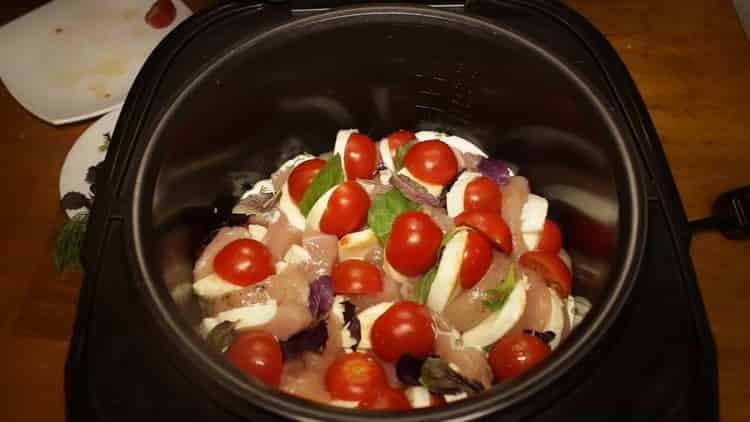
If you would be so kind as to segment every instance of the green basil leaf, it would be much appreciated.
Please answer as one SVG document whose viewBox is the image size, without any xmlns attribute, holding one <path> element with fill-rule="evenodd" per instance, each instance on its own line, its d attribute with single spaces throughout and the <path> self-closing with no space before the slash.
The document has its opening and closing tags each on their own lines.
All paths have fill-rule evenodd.
<svg viewBox="0 0 750 422">
<path fill-rule="evenodd" d="M 415 288 L 415 300 L 417 303 L 424 304 L 426 303 L 430 290 L 436 276 L 438 268 L 438 265 L 435 265 L 423 276 L 417 284 Z"/>
<path fill-rule="evenodd" d="M 234 340 L 236 334 L 235 329 L 237 323 L 233 321 L 223 321 L 214 327 L 208 334 L 206 338 L 207 342 L 213 347 L 220 352 L 225 352 Z"/>
<path fill-rule="evenodd" d="M 81 211 L 76 214 L 64 224 L 56 239 L 54 255 L 53 257 L 55 266 L 58 271 L 62 271 L 69 267 L 80 267 L 80 258 L 83 241 L 85 237 L 89 213 L 86 211 Z"/>
<path fill-rule="evenodd" d="M 419 141 L 416 140 L 412 140 L 400 146 L 396 151 L 395 157 L 394 164 L 396 171 L 399 171 L 404 165 L 404 160 L 406 155 L 411 147 Z"/>
<path fill-rule="evenodd" d="M 384 244 L 390 234 L 393 222 L 398 215 L 405 211 L 419 209 L 419 204 L 411 201 L 397 190 L 393 189 L 385 193 L 372 202 L 368 212 L 368 225 L 375 233 L 382 245 Z"/>
<path fill-rule="evenodd" d="M 516 284 L 515 271 L 515 265 L 511 263 L 507 274 L 504 280 L 495 288 L 486 290 L 485 292 L 489 298 L 481 302 L 493 312 L 500 310 L 507 300 Z"/>
<path fill-rule="evenodd" d="M 299 203 L 299 209 L 304 216 L 307 216 L 315 203 L 326 191 L 340 183 L 344 182 L 345 178 L 339 154 L 334 154 L 324 165 L 308 187 Z"/>
</svg>

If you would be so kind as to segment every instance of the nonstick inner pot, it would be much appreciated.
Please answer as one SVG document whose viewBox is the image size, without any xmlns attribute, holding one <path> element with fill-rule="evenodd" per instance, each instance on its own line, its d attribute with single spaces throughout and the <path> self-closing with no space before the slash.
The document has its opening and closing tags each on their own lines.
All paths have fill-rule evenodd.
<svg viewBox="0 0 750 422">
<path fill-rule="evenodd" d="M 644 216 L 641 210 L 643 195 L 625 135 L 611 114 L 615 109 L 565 65 L 531 41 L 489 22 L 450 12 L 414 7 L 368 7 L 338 10 L 296 20 L 259 35 L 237 34 L 218 50 L 169 103 L 159 105 L 164 114 L 155 132 L 140 134 L 151 138 L 138 174 L 133 225 L 138 268 L 157 318 L 172 331 L 166 333 L 194 374 L 219 399 L 241 414 L 254 405 L 286 416 L 352 421 L 368 414 L 325 408 L 286 396 L 244 378 L 207 347 L 192 328 L 199 320 L 195 299 L 189 294 L 192 261 L 217 197 L 231 193 L 241 181 L 266 176 L 286 159 L 303 151 L 318 153 L 332 149 L 335 133 L 339 128 L 357 128 L 377 139 L 394 129 L 439 129 L 473 140 L 492 156 L 515 162 L 531 182 L 532 190 L 550 199 L 552 216 L 560 222 L 575 265 L 574 294 L 587 296 L 595 305 L 587 319 L 545 364 L 512 382 L 457 405 L 434 410 L 398 414 L 403 420 L 465 418 L 500 410 L 527 397 L 558 378 L 593 345 L 615 317 L 635 278 Z"/>
</svg>

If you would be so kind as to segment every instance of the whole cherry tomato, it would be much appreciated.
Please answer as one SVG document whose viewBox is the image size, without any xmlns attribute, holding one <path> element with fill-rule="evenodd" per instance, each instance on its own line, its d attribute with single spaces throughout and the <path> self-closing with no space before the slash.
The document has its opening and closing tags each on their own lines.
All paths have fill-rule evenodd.
<svg viewBox="0 0 750 422">
<path fill-rule="evenodd" d="M 377 147 L 371 138 L 364 134 L 354 132 L 350 134 L 345 147 L 343 160 L 346 173 L 349 179 L 355 179 L 359 178 L 366 179 L 372 177 L 377 168 L 378 158 Z"/>
<path fill-rule="evenodd" d="M 404 164 L 410 173 L 420 180 L 425 182 L 444 185 L 450 182 L 456 177 L 458 170 L 458 163 L 455 155 L 450 147 L 442 141 L 436 140 L 417 142 L 408 151 L 404 159 Z"/>
<path fill-rule="evenodd" d="M 538 363 L 548 356 L 551 352 L 550 347 L 543 341 L 534 335 L 522 332 L 518 332 L 502 337 L 492 348 L 489 355 L 489 362 L 494 374 L 496 382 L 500 382 L 520 374 L 524 372 Z"/>
<path fill-rule="evenodd" d="M 418 211 L 406 211 L 399 214 L 394 220 L 391 233 L 386 243 L 385 251 L 386 257 L 391 266 L 399 272 L 408 276 L 414 276 L 424 273 L 432 267 L 436 261 L 438 252 L 442 239 L 442 232 L 435 222 L 425 213 Z"/>
<path fill-rule="evenodd" d="M 479 176 L 470 181 L 466 187 L 464 195 L 464 211 L 482 209 L 500 213 L 502 202 L 502 195 L 497 183 L 484 176 Z"/>
<path fill-rule="evenodd" d="M 328 201 L 326 209 L 321 217 L 319 225 L 321 232 L 332 234 L 341 237 L 360 228 L 366 220 L 370 204 L 369 196 L 362 186 L 357 181 L 346 181 L 335 188 Z"/>
<path fill-rule="evenodd" d="M 565 298 L 570 294 L 572 286 L 572 275 L 567 266 L 558 255 L 547 252 L 539 251 L 528 251 L 519 258 L 519 264 L 538 272 L 546 282 L 552 285 L 558 292 L 561 298 Z"/>
<path fill-rule="evenodd" d="M 454 218 L 455 225 L 465 225 L 474 228 L 483 234 L 504 252 L 509 255 L 513 250 L 512 235 L 508 226 L 499 213 L 486 210 L 472 210 L 465 211 Z"/>
<path fill-rule="evenodd" d="M 313 180 L 325 163 L 325 160 L 319 159 L 310 159 L 299 164 L 293 169 L 288 178 L 288 184 L 289 194 L 295 203 L 299 203 L 303 196 Z"/>
<path fill-rule="evenodd" d="M 435 334 L 430 313 L 425 307 L 412 301 L 402 301 L 394 304 L 374 321 L 371 331 L 371 342 L 373 352 L 380 358 L 388 362 L 396 362 L 402 355 L 409 354 L 417 358 L 422 359 L 432 352 L 434 348 Z"/>
<path fill-rule="evenodd" d="M 242 286 L 251 285 L 261 281 L 267 277 L 275 274 L 275 268 L 272 255 L 266 246 L 262 243 L 253 239 L 237 239 L 228 244 L 215 255 L 213 262 L 213 267 L 215 272 L 223 279 L 235 284 Z"/>
<path fill-rule="evenodd" d="M 383 289 L 383 285 L 381 275 L 379 269 L 374 265 L 369 262 L 358 259 L 348 259 L 334 265 L 332 272 L 333 285 L 335 293 L 350 294 L 363 294 L 379 292 Z"/>
<path fill-rule="evenodd" d="M 267 384 L 277 386 L 280 384 L 283 361 L 281 348 L 278 342 L 273 335 L 265 331 L 254 330 L 239 333 L 227 350 L 225 356 L 231 363 L 248 375 L 256 378 Z"/>
<path fill-rule="evenodd" d="M 387 386 L 383 386 L 375 389 L 368 396 L 359 402 L 358 407 L 364 409 L 387 410 L 404 410 L 412 408 L 404 393 L 400 390 Z"/>
<path fill-rule="evenodd" d="M 339 354 L 326 371 L 326 388 L 333 399 L 357 401 L 367 398 L 375 388 L 388 386 L 385 372 L 381 365 L 370 355 L 360 352 Z"/>
<path fill-rule="evenodd" d="M 159 29 L 169 26 L 174 20 L 176 16 L 176 10 L 175 6 L 171 0 L 157 0 L 148 11 L 144 17 L 145 22 L 154 28 Z"/>
<path fill-rule="evenodd" d="M 469 289 L 475 285 L 486 273 L 492 261 L 492 254 L 491 247 L 485 236 L 471 229 L 468 234 L 467 240 L 463 255 L 459 279 L 464 289 Z"/>
</svg>

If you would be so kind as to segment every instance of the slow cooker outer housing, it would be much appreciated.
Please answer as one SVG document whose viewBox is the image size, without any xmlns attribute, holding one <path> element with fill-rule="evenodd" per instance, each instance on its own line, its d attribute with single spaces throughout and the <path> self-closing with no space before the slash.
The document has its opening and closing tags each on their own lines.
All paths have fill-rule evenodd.
<svg viewBox="0 0 750 422">
<path fill-rule="evenodd" d="M 198 386 L 234 412 L 256 418 L 260 409 L 301 419 L 354 420 L 370 418 L 368 413 L 333 409 L 285 396 L 254 382 L 248 382 L 203 343 L 191 328 L 191 313 L 171 300 L 161 269 L 162 239 L 180 227 L 195 235 L 182 218 L 185 208 L 204 208 L 217 193 L 228 188 L 218 175 L 252 162 L 258 172 L 271 172 L 282 156 L 301 146 L 319 152 L 330 148 L 331 131 L 349 125 L 377 135 L 399 127 L 445 128 L 478 141 L 492 154 L 518 162 L 527 171 L 536 190 L 545 194 L 545 179 L 566 174 L 578 187 L 617 203 L 616 223 L 611 225 L 618 247 L 604 261 L 607 269 L 595 274 L 588 286 L 597 304 L 591 316 L 545 365 L 501 388 L 458 404 L 431 411 L 418 411 L 389 416 L 400 420 L 469 419 L 504 410 L 511 415 L 532 395 L 537 407 L 546 406 L 565 388 L 548 388 L 591 350 L 618 314 L 637 275 L 644 242 L 646 189 L 627 125 L 612 98 L 587 82 L 587 76 L 528 38 L 494 21 L 491 15 L 508 13 L 508 2 L 476 2 L 463 7 L 435 9 L 412 6 L 362 6 L 321 13 L 290 13 L 284 6 L 230 5 L 199 14 L 176 30 L 154 52 L 133 86 L 114 137 L 132 139 L 129 152 L 118 148 L 108 156 L 111 180 L 123 180 L 107 193 L 119 199 L 106 201 L 124 220 L 132 276 L 163 332 L 170 355 Z M 395 49 L 413 47 L 432 39 L 445 63 L 430 59 L 429 49 L 415 50 L 388 65 L 398 74 L 383 72 L 381 60 L 394 51 L 354 45 L 361 38 L 376 44 L 380 38 L 361 28 L 391 31 Z M 337 42 L 366 51 L 350 54 L 356 59 L 332 64 L 298 46 L 293 54 L 285 55 L 284 48 L 324 42 L 329 47 Z M 466 61 L 461 74 L 447 78 L 437 70 L 451 71 L 450 52 Z M 567 217 L 565 198 L 553 198 L 553 208 Z M 417 55 L 431 65 L 416 70 L 412 65 Z M 186 249 L 177 254 L 183 271 L 190 251 Z M 286 140 L 262 144 L 263 160 L 257 160 L 260 140 Z M 538 138 L 540 127 L 557 129 Z M 332 58 L 342 53 L 329 51 L 322 56 Z M 561 100 L 551 106 L 541 98 Z M 350 30 L 358 37 L 340 37 Z M 288 98 L 319 100 L 290 102 Z M 289 64 L 301 67 L 289 73 Z M 93 220 L 104 213 L 98 208 Z"/>
</svg>

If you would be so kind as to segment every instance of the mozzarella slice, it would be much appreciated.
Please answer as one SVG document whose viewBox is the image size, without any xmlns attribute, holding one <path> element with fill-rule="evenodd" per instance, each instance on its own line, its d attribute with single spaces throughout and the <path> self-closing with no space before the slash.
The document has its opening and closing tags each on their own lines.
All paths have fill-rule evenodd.
<svg viewBox="0 0 750 422">
<path fill-rule="evenodd" d="M 193 291 L 200 297 L 206 299 L 212 299 L 217 298 L 225 294 L 236 290 L 240 290 L 242 287 L 224 280 L 216 274 L 214 273 L 200 279 L 193 284 Z"/>
<path fill-rule="evenodd" d="M 288 184 L 285 182 L 283 186 L 279 202 L 279 208 L 284 214 L 291 225 L 302 232 L 305 228 L 305 218 L 302 214 L 298 206 L 294 202 L 291 197 L 288 188 Z"/>
<path fill-rule="evenodd" d="M 355 408 L 359 405 L 359 401 L 338 400 L 332 400 L 328 403 L 333 406 L 345 408 Z"/>
<path fill-rule="evenodd" d="M 526 304 L 526 291 L 528 287 L 528 283 L 526 275 L 518 281 L 502 308 L 492 314 L 473 328 L 463 334 L 462 338 L 464 345 L 479 348 L 483 348 L 495 342 L 504 335 L 518 322 L 524 311 Z"/>
<path fill-rule="evenodd" d="M 383 169 L 378 172 L 378 174 L 379 180 L 381 184 L 386 185 L 390 185 L 390 181 L 392 176 L 393 176 L 393 172 L 391 170 L 387 169 Z"/>
<path fill-rule="evenodd" d="M 571 330 L 581 323 L 583 319 L 590 310 L 592 305 L 587 299 L 581 296 L 575 296 L 570 295 L 566 299 L 565 305 L 570 323 L 570 328 Z"/>
<path fill-rule="evenodd" d="M 415 136 L 418 141 L 437 140 L 441 140 L 444 138 L 450 136 L 447 134 L 442 132 L 430 131 L 419 131 L 415 133 Z"/>
<path fill-rule="evenodd" d="M 541 238 L 541 232 L 522 232 L 522 237 L 525 244 L 528 250 L 534 250 L 536 249 Z"/>
<path fill-rule="evenodd" d="M 448 242 L 444 249 L 439 263 L 437 272 L 429 292 L 426 303 L 431 310 L 437 313 L 442 312 L 451 297 L 458 282 L 464 252 L 468 238 L 468 231 L 462 230 L 455 234 L 453 238 Z"/>
<path fill-rule="evenodd" d="M 384 254 L 383 265 L 383 271 L 391 278 L 397 282 L 403 284 L 410 283 L 412 280 L 412 278 L 399 272 L 399 271 L 392 267 L 387 258 Z"/>
<path fill-rule="evenodd" d="M 465 391 L 460 393 L 454 394 L 447 394 L 443 395 L 444 399 L 445 399 L 446 403 L 450 403 L 464 399 L 468 397 L 468 395 Z"/>
<path fill-rule="evenodd" d="M 386 168 L 392 171 L 395 171 L 395 165 L 391 151 L 389 145 L 387 138 L 383 138 L 378 144 L 378 147 L 381 158 L 382 163 L 384 164 Z"/>
<path fill-rule="evenodd" d="M 338 242 L 338 260 L 343 261 L 349 259 L 364 259 L 365 257 L 373 248 L 378 246 L 379 242 L 373 230 L 369 228 L 361 231 L 350 233 L 342 237 Z"/>
<path fill-rule="evenodd" d="M 480 173 L 474 172 L 466 171 L 460 174 L 460 175 L 446 195 L 446 199 L 447 213 L 450 217 L 454 217 L 460 214 L 464 211 L 464 198 L 466 189 L 469 183 L 481 175 Z"/>
<path fill-rule="evenodd" d="M 532 232 L 542 232 L 548 209 L 548 201 L 543 197 L 533 194 L 529 194 L 527 200 L 522 209 L 521 216 L 521 231 L 525 233 Z"/>
<path fill-rule="evenodd" d="M 237 322 L 236 329 L 239 330 L 256 327 L 268 323 L 275 316 L 278 308 L 277 303 L 274 299 L 269 298 L 265 302 L 232 309 L 218 313 L 216 316 L 204 318 L 201 323 L 200 330 L 205 336 L 217 325 L 225 321 L 232 321 Z"/>
<path fill-rule="evenodd" d="M 301 265 L 306 263 L 312 260 L 312 258 L 308 251 L 301 246 L 294 244 L 290 246 L 283 259 L 286 263 L 291 264 Z"/>
<path fill-rule="evenodd" d="M 250 236 L 250 238 L 255 240 L 260 241 L 266 236 L 267 232 L 267 228 L 263 226 L 254 224 L 249 224 L 247 228 L 248 228 L 248 232 Z"/>
<path fill-rule="evenodd" d="M 367 308 L 357 315 L 360 323 L 361 337 L 360 341 L 357 347 L 359 349 L 369 349 L 372 347 L 370 339 L 370 332 L 375 321 L 395 303 L 393 302 L 383 302 Z M 348 328 L 344 327 L 341 331 L 342 339 L 342 347 L 350 347 L 343 344 L 345 338 L 351 338 Z"/>
<path fill-rule="evenodd" d="M 429 193 L 436 197 L 439 197 L 443 189 L 443 185 L 426 182 L 422 181 L 408 171 L 409 170 L 405 167 L 398 172 L 398 174 L 408 177 L 416 182 L 420 185 L 424 187 Z"/>
<path fill-rule="evenodd" d="M 344 170 L 345 178 L 348 179 L 348 175 L 346 173 L 346 168 L 344 160 L 346 145 L 351 134 L 360 132 L 356 129 L 347 129 L 343 130 L 339 130 L 337 133 L 333 153 L 339 155 L 341 161 L 342 169 Z"/>
<path fill-rule="evenodd" d="M 330 198 L 333 192 L 339 185 L 336 185 L 331 188 L 322 195 L 315 203 L 311 209 L 307 217 L 306 222 L 307 227 L 315 231 L 320 232 L 320 221 L 327 207 Z"/>
<path fill-rule="evenodd" d="M 463 138 L 456 136 L 447 136 L 440 139 L 445 143 L 463 153 L 469 153 L 481 156 L 488 159 L 488 155 L 477 146 L 473 143 Z"/>
<path fill-rule="evenodd" d="M 559 252 L 558 251 L 558 256 L 566 265 L 571 272 L 573 271 L 572 266 L 572 260 L 570 256 L 567 252 L 566 250 L 561 248 Z"/>
<path fill-rule="evenodd" d="M 264 179 L 257 182 L 253 185 L 251 189 L 247 190 L 241 197 L 242 200 L 253 194 L 270 193 L 275 193 L 275 188 L 271 180 L 272 179 Z"/>
<path fill-rule="evenodd" d="M 555 333 L 555 337 L 549 344 L 550 348 L 553 350 L 559 345 L 564 326 L 564 313 L 566 310 L 562 300 L 554 289 L 547 287 L 550 294 L 551 309 L 550 310 L 550 317 L 543 331 L 551 331 Z"/>
<path fill-rule="evenodd" d="M 422 408 L 429 407 L 431 403 L 431 397 L 430 393 L 428 389 L 422 386 L 412 386 L 405 389 L 405 395 L 410 404 L 412 408 Z"/>
</svg>

